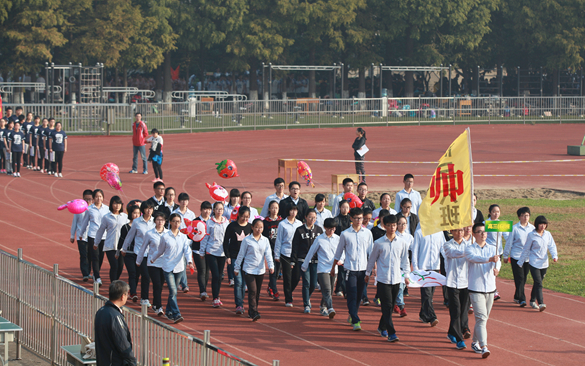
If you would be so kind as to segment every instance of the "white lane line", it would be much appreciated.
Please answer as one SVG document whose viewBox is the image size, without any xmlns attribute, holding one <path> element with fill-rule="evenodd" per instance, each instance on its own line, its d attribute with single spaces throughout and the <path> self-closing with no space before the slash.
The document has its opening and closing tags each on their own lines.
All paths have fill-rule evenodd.
<svg viewBox="0 0 585 366">
<path fill-rule="evenodd" d="M 584 348 L 585 350 L 585 346 L 571 342 L 548 334 L 536 331 L 526 328 L 513 324 L 503 321 L 496 319 L 490 319 L 496 322 L 510 326 L 526 331 L 540 335 L 556 340 L 570 344 L 577 347 Z"/>
<path fill-rule="evenodd" d="M 68 249 L 73 251 L 78 252 L 78 249 L 71 248 L 70 246 L 66 245 L 38 234 L 32 231 L 27 230 L 15 225 L 11 225 L 11 228 L 15 228 L 17 229 L 33 235 L 43 239 L 47 240 L 60 246 L 62 246 Z M 49 267 L 52 268 L 52 266 Z"/>
<path fill-rule="evenodd" d="M 34 262 L 44 265 L 46 270 L 51 270 L 53 266 L 43 262 L 31 257 L 24 257 L 24 252 L 23 254 L 23 259 L 30 262 Z M 7 252 L 8 251 L 13 252 L 16 256 L 18 252 L 18 251 L 4 245 L 0 244 L 0 247 L 5 248 Z M 59 275 L 67 274 L 65 275 L 70 276 L 72 275 L 65 271 L 61 271 L 59 268 Z M 66 276 L 61 276 L 64 277 Z"/>
<path fill-rule="evenodd" d="M 575 302 L 581 304 L 585 305 L 585 301 L 580 301 L 576 299 L 559 295 L 559 293 L 555 292 L 552 290 L 546 289 L 551 292 L 546 292 L 547 297 L 548 295 L 555 297 Z M 505 281 L 498 281 L 498 284 L 504 284 L 510 286 L 516 286 L 512 283 L 514 282 L 508 282 L 512 280 L 505 279 Z M 526 285 L 529 286 L 531 285 Z"/>
</svg>

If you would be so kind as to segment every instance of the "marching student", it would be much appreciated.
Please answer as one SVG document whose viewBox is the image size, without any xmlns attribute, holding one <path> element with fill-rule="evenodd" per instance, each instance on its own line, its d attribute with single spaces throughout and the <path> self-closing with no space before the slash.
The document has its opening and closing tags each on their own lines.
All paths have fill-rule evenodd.
<svg viewBox="0 0 585 366">
<path fill-rule="evenodd" d="M 465 244 L 470 245 L 474 243 L 474 239 L 472 230 L 473 226 L 474 225 L 469 225 L 471 226 L 464 227 L 463 230 L 464 230 L 463 235 L 463 240 L 467 243 Z M 469 300 L 469 305 L 468 314 L 473 314 L 473 307 L 470 301 Z"/>
<path fill-rule="evenodd" d="M 275 201 L 280 204 L 280 201 L 288 197 L 284 192 L 285 187 L 285 183 L 284 179 L 279 177 L 274 180 L 274 187 L 276 192 L 273 194 L 268 196 L 265 200 L 265 202 L 260 214 L 260 216 L 265 217 L 269 216 L 269 207 L 272 201 Z"/>
<path fill-rule="evenodd" d="M 402 201 L 406 198 L 410 199 L 412 205 L 411 209 L 411 213 L 416 215 L 420 206 L 422 202 L 421 196 L 419 192 L 413 189 L 414 181 L 414 176 L 410 173 L 405 175 L 403 181 L 404 185 L 404 189 L 396 193 L 395 202 L 395 210 L 400 213 L 401 209 Z"/>
<path fill-rule="evenodd" d="M 365 274 L 365 282 L 367 283 L 375 265 L 377 269 L 376 276 L 377 286 L 382 308 L 382 315 L 379 322 L 378 331 L 382 337 L 387 338 L 388 341 L 395 342 L 399 340 L 396 333 L 392 320 L 392 313 L 396 299 L 402 280 L 403 273 L 406 286 L 409 282 L 410 264 L 408 258 L 408 244 L 396 235 L 397 225 L 397 219 L 395 215 L 389 215 L 383 218 L 383 223 L 386 230 L 386 235 L 380 238 L 373 244 L 373 248 L 369 257 Z"/>
<path fill-rule="evenodd" d="M 355 164 L 356 172 L 360 177 L 360 181 L 365 183 L 366 181 L 364 164 L 365 154 L 361 155 L 357 152 L 365 145 L 366 139 L 366 132 L 363 128 L 359 127 L 356 131 L 357 136 L 352 145 L 352 149 L 354 150 L 354 159 L 356 160 Z"/>
<path fill-rule="evenodd" d="M 300 197 L 301 187 L 299 182 L 293 181 L 289 183 L 289 197 L 282 200 L 279 205 L 279 215 L 282 217 L 288 217 L 289 211 L 289 206 L 295 205 L 297 208 L 297 214 L 296 218 L 300 221 L 304 220 L 307 211 L 309 211 L 309 207 L 307 203 L 304 199 Z"/>
<path fill-rule="evenodd" d="M 275 200 L 269 203 L 268 215 L 264 218 L 264 229 L 262 234 L 269 239 L 274 265 L 274 272 L 270 274 L 269 283 L 267 287 L 268 296 L 272 298 L 273 300 L 278 301 L 280 297 L 277 287 L 277 280 L 280 269 L 280 262 L 275 261 L 274 258 L 275 245 L 277 236 L 278 226 L 283 219 L 278 215 L 279 207 L 279 203 Z"/>
<path fill-rule="evenodd" d="M 152 182 L 163 181 L 162 163 L 163 159 L 163 138 L 159 135 L 159 131 L 155 127 L 151 131 L 152 136 L 148 137 L 145 142 L 150 142 L 151 146 L 149 150 L 149 155 L 147 160 L 152 162 L 155 178 Z"/>
<path fill-rule="evenodd" d="M 283 290 L 285 297 L 285 307 L 293 307 L 293 299 L 292 294 L 298 283 L 300 274 L 296 271 L 292 271 L 292 242 L 297 229 L 302 225 L 301 221 L 297 219 L 298 211 L 297 206 L 293 204 L 291 205 L 287 205 L 288 210 L 287 217 L 280 222 L 278 226 L 275 244 L 275 261 L 281 264 L 283 283 Z M 281 208 L 279 212 L 283 212 Z"/>
<path fill-rule="evenodd" d="M 487 358 L 490 354 L 487 344 L 487 324 L 493 303 L 493 298 L 496 287 L 495 281 L 501 266 L 497 252 L 496 247 L 488 245 L 485 240 L 486 236 L 485 228 L 485 224 L 481 223 L 477 223 L 473 225 L 473 236 L 475 239 L 475 243 L 466 247 L 465 253 L 465 257 L 468 263 L 468 288 L 470 300 L 474 309 L 475 323 L 471 347 L 474 352 L 482 354 L 482 358 Z"/>
<path fill-rule="evenodd" d="M 242 242 L 234 267 L 234 275 L 238 276 L 242 270 L 248 289 L 248 304 L 249 306 L 248 313 L 253 322 L 260 319 L 260 315 L 258 311 L 258 306 L 261 288 L 265 272 L 265 260 L 268 265 L 270 275 L 274 273 L 274 265 L 269 240 L 262 234 L 264 227 L 263 220 L 258 218 L 253 220 L 252 227 L 253 229 L 252 234 L 247 236 Z"/>
<path fill-rule="evenodd" d="M 373 213 L 373 217 L 374 219 L 378 217 L 379 216 L 379 212 L 383 209 L 388 210 L 391 215 L 396 215 L 397 213 L 395 210 L 390 207 L 391 203 L 391 198 L 390 194 L 386 193 L 383 193 L 380 197 L 380 207 L 374 210 Z"/>
<path fill-rule="evenodd" d="M 162 316 L 165 314 L 162 308 L 162 291 L 165 280 L 164 272 L 162 268 L 165 258 L 163 257 L 153 260 L 154 257 L 158 250 L 162 236 L 168 231 L 165 227 L 166 218 L 163 212 L 157 212 L 153 215 L 155 227 L 147 231 L 140 249 L 136 257 L 136 266 L 139 267 L 146 265 L 153 290 L 153 298 L 152 309 L 157 316 Z"/>
<path fill-rule="evenodd" d="M 97 238 L 103 237 L 104 233 L 106 234 L 103 246 L 103 251 L 106 255 L 110 266 L 109 275 L 111 283 L 112 282 L 119 279 L 122 273 L 124 266 L 123 258 L 116 257 L 116 253 L 121 230 L 128 221 L 128 216 L 123 210 L 123 202 L 119 196 L 112 196 L 110 200 L 109 209 L 110 212 L 103 216 L 101 223 L 96 233 Z M 94 250 L 96 246 L 94 242 Z"/>
<path fill-rule="evenodd" d="M 486 240 L 487 244 L 490 245 L 496 246 L 498 255 L 502 255 L 503 253 L 502 236 L 508 242 L 509 232 L 488 232 Z M 499 221 L 500 213 L 501 213 L 499 205 L 495 204 L 491 204 L 489 208 L 488 220 Z M 496 288 L 494 296 L 494 302 L 500 299 L 499 293 Z"/>
<path fill-rule="evenodd" d="M 339 237 L 335 232 L 337 224 L 337 220 L 333 218 L 326 218 L 324 224 L 325 232 L 318 236 L 312 244 L 306 257 L 310 258 L 317 257 L 317 277 L 321 290 L 322 297 L 320 305 L 320 312 L 322 316 L 327 316 L 332 320 L 336 314 L 332 304 L 332 291 L 334 290 L 335 276 L 330 276 L 330 270 L 333 265 L 335 253 L 339 243 Z M 305 272 L 309 269 L 310 261 L 304 261 L 301 268 Z M 343 254 L 338 263 L 343 263 L 345 257 Z"/>
<path fill-rule="evenodd" d="M 556 264 L 558 260 L 557 248 L 553 238 L 549 231 L 546 230 L 548 226 L 548 220 L 543 216 L 538 216 L 535 220 L 534 224 L 535 228 L 528 236 L 525 244 L 517 264 L 521 269 L 527 262 L 530 268 L 530 272 L 534 282 L 531 294 L 530 304 L 532 308 L 537 309 L 542 312 L 547 308 L 543 301 L 542 284 L 549 265 L 548 256 L 548 251 Z"/>
<path fill-rule="evenodd" d="M 367 199 L 368 189 L 367 183 L 363 182 L 358 184 L 357 195 L 359 197 L 363 204 L 361 208 L 364 210 L 369 209 L 373 212 L 376 208 L 374 203 L 368 197 Z"/>
<path fill-rule="evenodd" d="M 472 218 L 474 223 L 484 223 L 485 221 L 484 217 L 481 211 L 475 207 L 477 202 L 477 197 L 475 193 L 473 193 L 473 203 Z"/>
<path fill-rule="evenodd" d="M 103 249 L 104 245 L 104 241 L 107 233 L 103 233 L 100 237 L 96 235 L 101 223 L 103 217 L 109 213 L 109 207 L 103 204 L 104 194 L 101 189 L 97 189 L 92 192 L 93 203 L 89 206 L 86 214 L 81 224 L 81 233 L 87 230 L 88 236 L 88 245 L 90 252 L 90 258 L 95 281 L 101 287 L 102 283 L 100 275 L 100 271 L 103 261 L 104 253 Z"/>
<path fill-rule="evenodd" d="M 230 220 L 230 216 L 232 212 L 236 207 L 240 205 L 240 191 L 235 188 L 230 190 L 229 201 L 227 205 L 225 205 L 223 215 L 229 220 Z M 230 276 L 230 280 L 233 281 L 233 277 Z M 228 269 L 228 276 L 230 273 L 230 269 L 229 271 Z M 232 285 L 234 284 L 229 284 Z"/>
<path fill-rule="evenodd" d="M 51 133 L 50 140 L 50 154 L 54 154 L 54 162 L 55 166 L 54 171 L 55 177 L 62 177 L 63 159 L 64 155 L 67 151 L 67 137 L 66 133 L 62 130 L 62 126 L 60 121 L 55 124 L 55 131 Z"/>
<path fill-rule="evenodd" d="M 525 287 L 526 279 L 530 270 L 529 266 L 518 267 L 518 260 L 526 243 L 528 236 L 535 228 L 529 221 L 530 219 L 530 209 L 527 207 L 520 207 L 517 211 L 519 222 L 514 225 L 512 231 L 506 241 L 503 256 L 504 263 L 511 261 L 515 287 L 514 302 L 518 304 L 522 307 L 526 307 L 526 298 L 524 289 Z"/>
<path fill-rule="evenodd" d="M 364 213 L 364 222 L 363 226 L 369 230 L 371 230 L 374 226 L 372 218 L 373 216 L 373 212 L 371 209 L 367 208 L 362 208 L 362 209 Z"/>
<path fill-rule="evenodd" d="M 241 244 L 245 237 L 251 234 L 252 230 L 252 225 L 248 222 L 250 215 L 250 211 L 248 207 L 243 206 L 239 208 L 237 220 L 230 223 L 225 230 L 225 233 L 223 243 L 223 248 L 228 266 L 233 274 L 234 263 L 237 257 Z M 234 272 L 233 282 L 234 280 L 234 292 L 236 311 L 239 314 L 243 314 L 244 310 L 243 306 L 244 304 L 245 288 L 246 286 L 241 273 L 237 276 Z"/>
<path fill-rule="evenodd" d="M 386 235 L 386 231 L 383 225 L 383 221 L 382 221 L 384 217 L 390 215 L 390 212 L 387 210 L 381 210 L 379 213 L 378 220 L 376 221 L 377 225 L 371 229 L 371 230 L 374 242 L 375 241 L 385 235 Z"/>
<path fill-rule="evenodd" d="M 444 244 L 442 250 L 445 259 L 446 279 L 446 284 L 449 306 L 450 324 L 447 336 L 452 343 L 460 350 L 466 348 L 464 338 L 469 338 L 471 334 L 468 328 L 468 308 L 469 302 L 468 279 L 468 267 L 465 255 L 466 248 L 469 244 L 463 238 L 464 228 L 450 230 L 453 238 Z"/>
<path fill-rule="evenodd" d="M 34 120 L 34 124 L 31 128 L 29 132 L 29 143 L 30 147 L 29 156 L 29 164 L 34 172 L 40 170 L 39 165 L 40 160 L 39 155 L 39 142 L 41 134 L 40 116 L 35 116 Z"/>
<path fill-rule="evenodd" d="M 339 214 L 336 218 L 338 225 L 337 225 L 335 233 L 340 236 L 343 231 L 351 227 L 351 218 L 349 214 L 350 209 L 349 204 L 345 199 L 339 202 L 340 211 Z M 338 265 L 337 279 L 335 289 L 335 294 L 338 296 L 344 296 L 346 291 L 345 282 L 345 270 L 343 265 Z"/>
<path fill-rule="evenodd" d="M 329 209 L 325 208 L 326 202 L 326 198 L 324 194 L 320 193 L 315 196 L 315 203 L 314 210 L 317 216 L 316 222 L 315 224 L 320 227 L 324 229 L 324 221 L 328 218 L 334 217 Z"/>
<path fill-rule="evenodd" d="M 331 204 L 332 208 L 332 216 L 335 217 L 339 215 L 339 202 L 340 202 L 344 199 L 344 195 L 347 193 L 353 193 L 354 185 L 354 181 L 350 178 L 345 178 L 342 182 L 343 189 L 342 193 L 336 196 Z"/>
<path fill-rule="evenodd" d="M 7 130 L 5 129 L 6 125 L 6 121 L 4 118 L 0 118 L 0 173 L 6 173 L 6 169 L 5 168 L 7 160 L 6 153 L 7 151 L 5 143 L 5 135 Z"/>
<path fill-rule="evenodd" d="M 404 198 L 400 204 L 400 210 L 399 215 L 404 216 L 407 222 L 407 230 L 413 237 L 415 233 L 420 221 L 419 217 L 411 211 L 413 206 L 412 201 L 408 198 Z"/>
<path fill-rule="evenodd" d="M 167 221 L 165 225 L 168 229 L 169 226 L 169 222 L 168 221 L 170 216 L 179 206 L 179 205 L 175 203 L 176 192 L 174 188 L 172 187 L 167 187 L 165 190 L 164 197 L 165 201 L 160 211 L 163 212 Z"/>
<path fill-rule="evenodd" d="M 352 226 L 341 233 L 338 247 L 334 257 L 334 261 L 330 272 L 331 276 L 335 276 L 335 267 L 341 259 L 342 254 L 345 254 L 345 259 L 344 268 L 346 272 L 346 283 L 347 305 L 350 316 L 348 320 L 353 326 L 354 331 L 361 330 L 361 321 L 358 315 L 359 308 L 365 284 L 365 273 L 369 256 L 373 248 L 373 240 L 371 232 L 362 226 L 363 218 L 363 211 L 359 208 L 353 208 L 350 212 Z"/>
<path fill-rule="evenodd" d="M 311 307 L 310 297 L 315 289 L 317 282 L 317 260 L 316 256 L 308 257 L 307 254 L 316 237 L 323 233 L 322 228 L 316 225 L 316 213 L 313 211 L 308 211 L 305 218 L 305 224 L 298 227 L 295 231 L 292 242 L 291 263 L 294 272 L 298 272 L 298 276 L 302 278 L 302 295 L 303 299 L 304 313 L 310 313 Z M 309 262 L 308 271 L 301 271 L 301 267 L 305 262 Z"/>
<path fill-rule="evenodd" d="M 248 207 L 250 210 L 250 214 L 249 223 L 251 224 L 256 217 L 259 216 L 258 213 L 257 209 L 251 206 L 252 196 L 252 194 L 248 191 L 246 191 L 241 194 L 241 206 L 244 207 Z"/>
<path fill-rule="evenodd" d="M 83 277 L 83 281 L 86 282 L 90 279 L 91 268 L 89 260 L 90 257 L 87 239 L 87 230 L 81 230 L 81 224 L 87 212 L 87 210 L 79 214 L 74 214 L 70 234 L 70 242 L 74 243 L 76 239 L 80 257 L 80 269 Z M 92 204 L 93 200 L 92 195 L 92 190 L 88 189 L 83 191 L 82 197 L 88 204 L 88 206 Z"/>
<path fill-rule="evenodd" d="M 420 227 L 416 230 L 412 247 L 412 262 L 413 270 L 434 271 L 438 273 L 440 270 L 440 252 L 446 240 L 443 232 L 439 232 L 425 236 L 422 235 L 422 231 Z M 436 326 L 439 322 L 435 313 L 433 305 L 433 296 L 435 291 L 435 287 L 420 287 L 421 297 L 421 309 L 419 313 L 420 320 L 424 323 L 428 323 L 432 327 Z"/>
<path fill-rule="evenodd" d="M 153 184 L 154 195 L 147 200 L 153 208 L 153 213 L 160 211 L 164 213 L 165 207 L 165 197 L 166 187 L 163 181 L 158 181 Z"/>
<path fill-rule="evenodd" d="M 157 251 L 150 261 L 153 263 L 159 258 L 164 255 L 163 263 L 162 267 L 169 291 L 169 295 L 165 313 L 168 318 L 176 324 L 184 320 L 180 312 L 177 301 L 177 289 L 181 274 L 185 269 L 185 261 L 189 269 L 193 269 L 192 255 L 187 235 L 180 232 L 181 217 L 177 214 L 172 214 L 170 218 L 170 229 L 162 237 Z"/>
<path fill-rule="evenodd" d="M 132 240 L 128 248 L 129 252 L 121 255 L 128 274 L 130 290 L 129 297 L 135 304 L 138 300 L 138 297 L 136 291 L 140 274 L 136 269 L 136 260 L 137 256 L 133 253 L 135 241 Z M 140 206 L 129 203 L 127 206 L 127 210 L 129 222 L 123 226 L 120 232 L 120 236 L 117 247 L 116 258 L 119 258 L 126 237 L 131 229 L 133 221 L 141 216 Z"/>
<path fill-rule="evenodd" d="M 14 125 L 14 129 L 8 136 L 8 140 L 9 150 L 11 153 L 13 177 L 20 177 L 20 170 L 25 141 L 25 137 L 24 133 L 20 129 L 20 122 L 16 122 Z"/>
<path fill-rule="evenodd" d="M 406 230 L 407 225 L 407 221 L 405 217 L 398 213 L 397 217 L 398 218 L 396 235 L 401 238 L 406 242 L 409 255 L 411 255 L 411 251 L 412 245 L 414 241 L 414 237 Z M 408 315 L 405 309 L 404 296 L 408 296 L 408 288 L 405 283 L 401 283 L 396 300 L 396 303 L 393 311 L 403 317 Z"/>
<path fill-rule="evenodd" d="M 216 308 L 222 305 L 219 294 L 220 290 L 223 272 L 225 266 L 226 258 L 223 245 L 226 231 L 230 221 L 223 216 L 224 206 L 222 202 L 215 202 L 213 206 L 213 216 L 207 222 L 207 234 L 200 243 L 199 253 L 199 257 L 205 261 L 206 268 L 210 270 L 211 274 L 212 292 L 212 306 Z M 204 291 L 200 296 L 203 302 L 208 295 Z M 205 293 L 205 298 L 202 297 Z"/>
<path fill-rule="evenodd" d="M 140 210 L 143 215 L 135 219 L 134 218 L 131 228 L 126 237 L 121 251 L 122 255 L 126 256 L 130 254 L 138 255 L 145 239 L 146 233 L 155 227 L 153 216 L 153 207 L 151 202 L 147 200 L 140 204 Z M 147 266 L 141 266 L 135 270 L 140 271 L 140 272 L 136 277 L 138 282 L 138 278 L 141 277 L 141 296 L 140 305 L 144 304 L 150 307 L 149 296 L 150 279 Z M 131 267 L 129 269 L 129 260 L 125 258 L 125 263 L 128 269 L 129 273 L 135 265 L 130 264 Z M 137 262 L 139 258 L 134 258 L 133 263 Z M 133 241 L 134 247 L 130 248 Z M 144 257 L 148 254 L 145 252 Z"/>
</svg>

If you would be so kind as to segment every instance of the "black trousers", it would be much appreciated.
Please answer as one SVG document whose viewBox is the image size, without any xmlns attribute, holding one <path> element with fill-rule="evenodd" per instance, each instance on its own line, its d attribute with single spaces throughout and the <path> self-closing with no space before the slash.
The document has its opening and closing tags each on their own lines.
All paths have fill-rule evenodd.
<svg viewBox="0 0 585 366">
<path fill-rule="evenodd" d="M 442 255 L 439 255 L 440 261 L 440 269 L 439 273 L 443 275 L 444 276 L 446 276 L 446 272 L 445 263 L 444 259 Z M 444 304 L 448 304 L 449 302 L 447 291 L 447 287 L 446 286 L 442 286 L 442 288 L 443 300 Z"/>
<path fill-rule="evenodd" d="M 126 253 L 124 257 L 124 261 L 126 269 L 128 273 L 129 278 L 128 283 L 130 287 L 130 295 L 133 296 L 137 294 L 137 285 L 140 277 L 140 273 L 137 269 L 136 264 L 136 254 L 132 253 Z"/>
<path fill-rule="evenodd" d="M 53 171 L 53 166 L 51 161 L 50 160 L 50 154 L 47 150 L 47 158 L 45 160 L 45 169 L 49 170 L 47 171 L 49 172 Z"/>
<path fill-rule="evenodd" d="M 544 304 L 543 299 L 543 292 L 542 294 L 543 285 L 542 283 L 547 272 L 547 268 L 539 269 L 534 267 L 530 264 L 530 272 L 533 279 L 533 287 L 531 293 L 531 302 L 536 301 L 539 305 Z M 524 263 L 523 267 L 527 265 Z"/>
<path fill-rule="evenodd" d="M 277 287 L 277 283 L 278 275 L 280 272 L 281 267 L 281 263 L 273 260 L 274 264 L 274 273 L 270 274 L 269 275 L 269 283 L 268 287 L 272 290 L 274 294 L 278 293 Z"/>
<path fill-rule="evenodd" d="M 364 162 L 365 156 L 359 156 L 359 154 L 355 154 L 354 157 L 356 161 L 355 164 L 356 174 L 358 174 L 360 179 L 360 182 L 364 182 L 366 181 L 365 172 Z"/>
<path fill-rule="evenodd" d="M 419 313 L 419 317 L 425 322 L 429 323 L 437 319 L 434 309 L 433 304 L 433 298 L 435 290 L 435 287 L 420 287 L 421 297 L 421 309 Z"/>
<path fill-rule="evenodd" d="M 143 259 L 142 264 L 141 266 L 136 269 L 140 272 L 141 280 L 141 299 L 149 300 L 150 277 L 147 264 L 147 259 L 146 255 Z"/>
<path fill-rule="evenodd" d="M 124 259 L 120 254 L 119 258 L 115 258 L 116 250 L 105 251 L 110 267 L 109 273 L 110 281 L 112 282 L 119 279 L 123 271 L 124 265 Z"/>
<path fill-rule="evenodd" d="M 264 276 L 265 275 L 255 275 L 244 273 L 244 279 L 248 288 L 248 315 L 252 318 L 258 314 L 258 306 L 261 288 Z"/>
<path fill-rule="evenodd" d="M 285 297 L 285 303 L 292 303 L 293 299 L 292 294 L 296 288 L 299 282 L 300 278 L 300 265 L 296 265 L 295 268 L 291 268 L 291 257 L 281 256 L 280 258 L 281 266 L 283 277 L 283 290 Z"/>
<path fill-rule="evenodd" d="M 152 159 L 152 164 L 155 176 L 155 178 L 160 178 L 162 181 L 163 177 L 163 174 L 161 164 L 159 164 L 153 160 Z"/>
<path fill-rule="evenodd" d="M 459 289 L 444 286 L 448 295 L 450 319 L 450 324 L 448 334 L 454 336 L 457 341 L 463 341 L 463 332 L 468 329 L 468 319 L 469 297 L 469 293 L 467 288 Z"/>
<path fill-rule="evenodd" d="M 88 259 L 89 258 L 88 253 L 89 253 L 88 248 L 88 242 L 83 240 L 77 240 L 77 243 L 80 256 L 80 269 L 83 277 L 86 277 L 90 275 L 91 271 L 90 263 Z"/>
<path fill-rule="evenodd" d="M 0 169 L 4 169 L 6 162 L 5 150 L 4 148 L 0 148 Z"/>
<path fill-rule="evenodd" d="M 20 173 L 21 162 L 22 156 L 22 152 L 12 152 L 12 168 L 13 172 L 17 172 Z"/>
<path fill-rule="evenodd" d="M 345 273 L 346 272 L 343 265 L 336 267 L 338 268 L 337 279 L 334 292 L 336 293 L 339 292 L 346 293 L 346 287 L 345 280 L 346 276 Z"/>
<path fill-rule="evenodd" d="M 96 243 L 94 238 L 88 237 L 88 243 L 90 254 L 91 265 L 93 270 L 94 276 L 94 280 L 100 279 L 100 270 L 103 263 L 104 255 L 103 249 L 104 241 L 100 239 L 99 243 Z M 94 249 L 94 245 L 97 246 L 97 249 Z"/>
<path fill-rule="evenodd" d="M 220 257 L 209 254 L 206 254 L 205 257 L 206 263 L 211 273 L 212 291 L 212 298 L 215 299 L 219 298 L 219 294 L 221 285 L 222 276 L 226 260 L 226 257 Z"/>
<path fill-rule="evenodd" d="M 389 335 L 391 335 L 396 333 L 393 323 L 392 318 L 393 309 L 396 302 L 396 298 L 399 292 L 400 284 L 391 285 L 378 282 L 377 285 L 377 291 L 381 304 L 381 308 L 382 314 L 379 323 L 378 328 L 382 330 L 387 330 Z"/>
<path fill-rule="evenodd" d="M 528 274 L 530 271 L 530 267 L 528 263 L 526 263 L 521 267 L 517 266 L 518 261 L 514 258 L 510 258 L 515 285 L 515 289 L 514 300 L 521 302 L 526 301 L 525 290 L 525 285 Z"/>
<path fill-rule="evenodd" d="M 162 293 L 163 285 L 165 281 L 164 272 L 161 267 L 147 266 L 147 258 L 145 258 L 142 263 L 140 267 L 146 266 L 148 271 L 150 278 L 152 282 L 153 292 L 153 303 L 152 305 L 158 309 L 162 307 Z"/>
<path fill-rule="evenodd" d="M 206 264 L 206 260 L 204 256 L 203 258 L 197 253 L 193 253 L 193 259 L 195 266 L 197 270 L 197 279 L 200 293 L 206 292 L 206 287 L 209 280 L 209 270 Z"/>
<path fill-rule="evenodd" d="M 54 171 L 60 173 L 62 173 L 63 163 L 64 151 L 54 151 L 55 155 L 55 163 L 56 168 L 53 168 Z"/>
<path fill-rule="evenodd" d="M 43 146 L 39 146 L 37 156 L 37 166 L 42 169 L 43 169 L 44 155 L 45 148 Z"/>
</svg>

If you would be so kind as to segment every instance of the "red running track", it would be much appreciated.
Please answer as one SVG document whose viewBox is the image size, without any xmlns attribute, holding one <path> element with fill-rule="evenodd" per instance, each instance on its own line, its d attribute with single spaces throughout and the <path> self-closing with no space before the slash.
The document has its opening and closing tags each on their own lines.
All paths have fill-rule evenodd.
<svg viewBox="0 0 585 366">
<path fill-rule="evenodd" d="M 248 318 L 234 315 L 233 289 L 223 286 L 221 292 L 224 308 L 214 310 L 209 302 L 201 303 L 197 297 L 195 276 L 189 275 L 192 293 L 179 295 L 179 304 L 186 320 L 177 327 L 198 337 L 207 329 L 211 330 L 213 343 L 256 364 L 269 364 L 276 358 L 284 365 L 319 365 L 324 363 L 374 365 L 387 364 L 390 353 L 400 364 L 469 364 L 481 358 L 469 350 L 457 351 L 446 338 L 449 316 L 438 293 L 435 299 L 439 325 L 433 328 L 418 322 L 419 295 L 415 290 L 406 301 L 407 317 L 394 319 L 401 342 L 389 345 L 376 331 L 380 313 L 378 308 L 371 306 L 361 308 L 364 331 L 354 333 L 345 322 L 347 315 L 345 303 L 339 296 L 333 300 L 338 316 L 332 321 L 320 316 L 317 309 L 310 315 L 302 314 L 300 288 L 296 292 L 294 309 L 285 308 L 283 303 L 270 301 L 263 291 L 260 304 L 262 320 L 253 324 Z M 0 203 L 2 239 L 0 249 L 13 253 L 23 247 L 25 259 L 48 269 L 59 262 L 61 274 L 79 282 L 77 245 L 68 243 L 71 213 L 55 211 L 57 206 L 80 195 L 85 188 L 102 188 L 106 193 L 106 203 L 115 192 L 99 179 L 99 169 L 105 162 L 116 162 L 124 173 L 130 169 L 131 159 L 130 137 L 70 137 L 63 179 L 57 179 L 24 169 L 21 179 L 0 175 L 1 198 Z M 261 206 L 275 176 L 278 158 L 352 159 L 353 128 L 342 129 L 259 131 L 165 135 L 165 157 L 163 167 L 167 185 L 190 194 L 192 210 L 198 212 L 199 201 L 210 199 L 203 182 L 219 181 L 214 163 L 229 157 L 236 162 L 241 178 L 220 181 L 228 188 L 250 189 L 254 194 L 253 206 Z M 585 298 L 545 291 L 546 312 L 541 313 L 528 309 L 521 309 L 512 303 L 513 282 L 497 280 L 503 299 L 495 303 L 488 326 L 491 355 L 488 361 L 503 365 L 534 364 L 559 365 L 582 365 L 585 354 Z M 567 159 L 566 145 L 579 143 L 583 129 L 581 125 L 491 126 L 471 126 L 474 161 Z M 369 149 L 368 160 L 435 161 L 462 130 L 462 126 L 435 126 L 431 127 L 386 127 L 367 128 Z M 585 177 L 549 178 L 475 178 L 478 188 L 524 188 L 541 187 L 584 191 Z M 584 174 L 583 161 L 569 163 L 476 165 L 475 174 Z M 152 193 L 152 174 L 148 176 L 121 173 L 125 201 L 134 198 L 147 199 Z M 311 163 L 317 187 L 303 191 L 329 192 L 329 174 L 353 172 L 353 163 Z M 368 165 L 366 171 L 375 174 L 431 174 L 434 166 L 427 164 Z M 372 178 L 368 179 L 371 191 L 401 189 L 400 178 Z M 427 177 L 417 180 L 417 187 L 427 187 Z M 313 294 L 313 304 L 319 304 L 320 292 Z M 108 273 L 106 260 L 102 272 Z M 373 299 L 373 285 L 369 292 Z"/>
</svg>

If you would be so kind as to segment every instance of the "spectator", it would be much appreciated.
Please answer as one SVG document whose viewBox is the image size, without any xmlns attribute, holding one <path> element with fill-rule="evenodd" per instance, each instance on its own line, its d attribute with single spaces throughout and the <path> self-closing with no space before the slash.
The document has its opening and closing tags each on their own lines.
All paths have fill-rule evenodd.
<svg viewBox="0 0 585 366">
<path fill-rule="evenodd" d="M 146 124 L 142 121 L 142 117 L 141 113 L 135 113 L 135 122 L 132 126 L 133 138 L 133 163 L 131 171 L 128 173 L 137 173 L 137 167 L 138 163 L 137 156 L 139 151 L 142 157 L 143 165 L 143 174 L 148 174 L 147 167 L 147 159 L 145 146 L 146 144 L 146 139 L 148 136 L 148 130 Z"/>
</svg>

